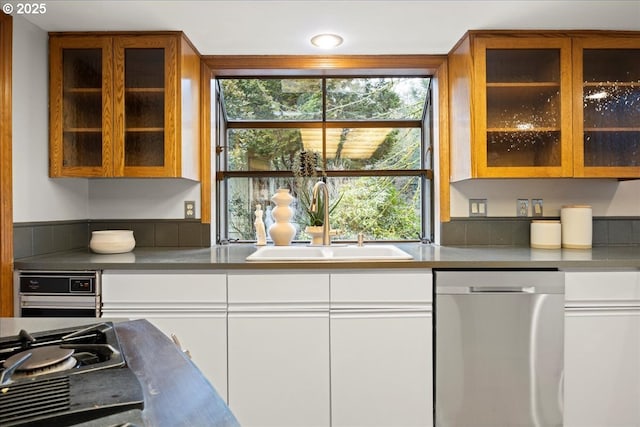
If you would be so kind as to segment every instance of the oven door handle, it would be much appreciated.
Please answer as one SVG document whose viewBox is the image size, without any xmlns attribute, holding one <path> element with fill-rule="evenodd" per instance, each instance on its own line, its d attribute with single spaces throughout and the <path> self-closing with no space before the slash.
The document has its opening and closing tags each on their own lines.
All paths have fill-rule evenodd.
<svg viewBox="0 0 640 427">
<path fill-rule="evenodd" d="M 65 298 L 57 296 L 33 295 L 20 295 L 20 308 L 42 308 L 65 309 L 70 309 L 87 308 L 94 309 L 100 305 L 100 297 L 96 296 L 69 296 Z"/>
</svg>

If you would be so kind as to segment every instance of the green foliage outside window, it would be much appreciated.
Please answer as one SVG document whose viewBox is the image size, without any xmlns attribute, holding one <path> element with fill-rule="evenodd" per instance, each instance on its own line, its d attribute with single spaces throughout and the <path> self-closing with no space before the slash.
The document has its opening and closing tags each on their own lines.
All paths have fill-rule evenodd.
<svg viewBox="0 0 640 427">
<path fill-rule="evenodd" d="M 342 78 L 325 80 L 326 93 L 325 122 L 332 125 L 326 126 L 327 158 L 322 158 L 322 145 L 308 147 L 312 140 L 322 141 L 323 79 L 251 79 L 220 79 L 226 119 L 232 124 L 227 131 L 226 170 L 248 172 L 247 177 L 226 177 L 228 184 L 227 210 L 229 239 L 254 240 L 253 213 L 256 204 L 271 206 L 269 199 L 278 187 L 288 187 L 297 198 L 295 205 L 297 212 L 293 221 L 299 228 L 297 239 L 308 239 L 303 231 L 308 219 L 304 194 L 324 172 L 346 170 L 362 172 L 362 176 L 330 176 L 325 178 L 332 190 L 332 201 L 341 200 L 331 214 L 331 227 L 342 231 L 337 238 L 353 240 L 361 231 L 368 239 L 383 240 L 419 239 L 422 232 L 423 191 L 421 178 L 415 175 L 397 176 L 375 176 L 376 171 L 425 169 L 421 154 L 424 149 L 421 122 L 430 83 L 428 78 Z M 320 155 L 315 177 L 305 178 L 303 186 L 300 179 L 268 176 L 260 177 L 259 171 L 292 171 L 299 167 L 299 156 L 302 151 L 313 151 Z M 379 140 L 372 142 L 357 138 L 365 129 L 374 134 L 376 129 L 384 128 L 384 120 L 419 122 L 416 127 L 392 126 L 382 132 Z M 340 128 L 339 120 L 350 120 L 350 127 Z M 260 128 L 260 122 L 271 124 Z M 280 127 L 272 123 L 287 123 Z M 361 154 L 366 147 L 370 152 Z"/>
</svg>

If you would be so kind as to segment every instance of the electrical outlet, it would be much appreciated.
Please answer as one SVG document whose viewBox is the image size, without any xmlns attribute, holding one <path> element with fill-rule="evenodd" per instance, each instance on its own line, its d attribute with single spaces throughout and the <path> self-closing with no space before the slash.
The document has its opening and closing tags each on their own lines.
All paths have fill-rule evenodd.
<svg viewBox="0 0 640 427">
<path fill-rule="evenodd" d="M 529 214 L 529 200 L 527 199 L 517 199 L 517 216 L 520 217 L 527 217 Z"/>
<path fill-rule="evenodd" d="M 195 201 L 185 201 L 184 204 L 184 215 L 185 219 L 194 219 L 195 217 Z"/>
<path fill-rule="evenodd" d="M 469 199 L 469 216 L 472 217 L 483 216 L 487 216 L 487 199 Z"/>
<path fill-rule="evenodd" d="M 543 216 L 543 199 L 533 199 L 531 200 L 532 206 L 532 213 L 534 217 L 539 217 Z"/>
</svg>

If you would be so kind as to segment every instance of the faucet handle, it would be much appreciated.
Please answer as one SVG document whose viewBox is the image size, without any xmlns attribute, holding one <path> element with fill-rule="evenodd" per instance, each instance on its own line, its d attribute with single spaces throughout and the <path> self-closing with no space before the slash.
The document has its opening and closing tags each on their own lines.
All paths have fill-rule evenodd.
<svg viewBox="0 0 640 427">
<path fill-rule="evenodd" d="M 364 236 L 362 232 L 359 232 L 357 238 L 357 246 L 362 247 L 364 242 Z"/>
</svg>

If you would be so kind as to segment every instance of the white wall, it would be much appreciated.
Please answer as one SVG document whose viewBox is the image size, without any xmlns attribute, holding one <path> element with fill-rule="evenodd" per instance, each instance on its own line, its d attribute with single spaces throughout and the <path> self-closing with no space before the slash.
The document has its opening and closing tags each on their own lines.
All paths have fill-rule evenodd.
<svg viewBox="0 0 640 427">
<path fill-rule="evenodd" d="M 184 200 L 196 201 L 196 217 L 200 219 L 200 183 L 182 179 L 91 179 L 89 185 L 89 218 L 94 219 L 175 219 L 184 218 Z"/>
<path fill-rule="evenodd" d="M 159 219 L 184 218 L 184 200 L 196 200 L 196 216 L 200 218 L 200 184 L 194 181 L 161 179 L 117 180 L 70 178 L 48 178 L 48 33 L 17 15 L 14 19 L 13 50 L 13 160 L 13 190 L 14 222 L 29 222 L 86 219 L 137 219 L 142 218 Z"/>
<path fill-rule="evenodd" d="M 49 179 L 48 171 L 48 34 L 20 16 L 15 16 L 13 22 L 13 73 L 12 100 L 13 124 L 12 162 L 13 172 L 13 212 L 14 222 L 24 222 L 83 219 L 88 218 L 88 183 L 86 179 Z"/>
<path fill-rule="evenodd" d="M 594 216 L 640 216 L 640 180 L 624 181 L 619 181 L 611 179 L 512 179 L 479 179 L 458 182 L 451 185 L 451 217 L 467 217 L 469 212 L 468 203 L 469 198 L 486 198 L 488 206 L 487 214 L 494 217 L 501 216 L 516 216 L 516 198 L 543 198 L 543 216 L 559 216 L 559 212 L 562 205 L 571 204 L 588 204 L 592 206 Z"/>
</svg>

